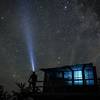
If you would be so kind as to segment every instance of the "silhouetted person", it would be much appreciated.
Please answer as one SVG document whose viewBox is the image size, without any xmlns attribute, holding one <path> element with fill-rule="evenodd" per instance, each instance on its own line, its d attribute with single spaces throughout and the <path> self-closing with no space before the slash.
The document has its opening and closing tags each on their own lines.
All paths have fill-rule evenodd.
<svg viewBox="0 0 100 100">
<path fill-rule="evenodd" d="M 37 74 L 36 76 L 35 72 L 33 72 L 28 81 L 29 83 L 29 87 L 32 87 L 32 91 L 35 92 L 36 83 L 37 79 Z"/>
</svg>

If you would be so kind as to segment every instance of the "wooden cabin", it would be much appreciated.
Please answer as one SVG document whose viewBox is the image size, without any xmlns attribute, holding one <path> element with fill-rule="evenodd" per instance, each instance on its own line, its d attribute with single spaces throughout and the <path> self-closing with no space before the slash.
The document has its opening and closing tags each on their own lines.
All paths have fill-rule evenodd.
<svg viewBox="0 0 100 100">
<path fill-rule="evenodd" d="M 73 93 L 77 92 L 82 93 L 80 92 L 84 93 L 83 92 L 87 93 L 86 92 L 88 93 L 91 92 L 95 92 L 97 88 L 96 85 L 97 87 L 97 79 L 96 68 L 92 63 L 88 63 L 86 64 L 81 64 L 69 65 L 53 68 L 47 68 L 41 69 L 44 73 L 44 83 L 43 92 L 46 93 L 70 93 L 75 92 Z"/>
</svg>

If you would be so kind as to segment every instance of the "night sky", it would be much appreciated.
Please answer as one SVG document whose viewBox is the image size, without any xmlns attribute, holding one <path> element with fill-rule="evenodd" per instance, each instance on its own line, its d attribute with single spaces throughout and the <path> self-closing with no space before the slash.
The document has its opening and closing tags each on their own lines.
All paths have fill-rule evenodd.
<svg viewBox="0 0 100 100">
<path fill-rule="evenodd" d="M 100 1 L 98 0 L 0 0 L 0 84 L 2 84 L 8 88 L 10 88 L 14 85 L 16 81 L 20 81 L 25 82 L 29 79 L 28 78 L 32 71 L 32 66 L 34 67 L 35 65 L 35 70 L 37 71 L 41 68 L 55 67 L 60 66 L 81 63 L 86 63 L 93 62 L 95 66 L 97 66 L 98 77 L 99 76 L 100 76 L 100 42 Z"/>
</svg>

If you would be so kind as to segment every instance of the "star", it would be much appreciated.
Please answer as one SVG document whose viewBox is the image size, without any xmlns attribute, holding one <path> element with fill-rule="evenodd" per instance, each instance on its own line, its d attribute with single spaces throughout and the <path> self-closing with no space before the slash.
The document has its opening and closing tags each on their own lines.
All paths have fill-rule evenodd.
<svg viewBox="0 0 100 100">
<path fill-rule="evenodd" d="M 59 61 L 57 61 L 57 64 L 61 64 L 61 62 Z"/>
<path fill-rule="evenodd" d="M 67 5 L 68 4 L 71 2 L 67 1 Z"/>
<path fill-rule="evenodd" d="M 60 32 L 59 28 L 58 30 L 56 30 L 57 33 L 61 33 Z"/>
<path fill-rule="evenodd" d="M 60 56 L 56 58 L 59 60 L 62 58 Z"/>
<path fill-rule="evenodd" d="M 5 20 L 3 19 L 6 17 L 2 16 L 0 18 L 1 20 Z"/>
<path fill-rule="evenodd" d="M 67 6 L 64 6 L 65 9 L 67 9 Z"/>
<path fill-rule="evenodd" d="M 39 8 L 42 9 L 43 9 L 43 6 L 40 5 Z"/>
<path fill-rule="evenodd" d="M 62 38 L 63 41 L 66 41 L 66 38 Z"/>
<path fill-rule="evenodd" d="M 81 18 L 84 19 L 86 17 L 82 15 Z"/>
<path fill-rule="evenodd" d="M 15 78 L 16 78 L 16 74 L 13 74 L 12 77 Z"/>
<path fill-rule="evenodd" d="M 19 53 L 19 50 L 17 49 L 14 51 L 17 53 Z"/>
</svg>

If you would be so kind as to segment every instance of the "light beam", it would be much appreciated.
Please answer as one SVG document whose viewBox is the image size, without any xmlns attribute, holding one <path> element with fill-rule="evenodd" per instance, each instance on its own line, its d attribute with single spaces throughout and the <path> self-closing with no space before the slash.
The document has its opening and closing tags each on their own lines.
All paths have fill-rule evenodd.
<svg viewBox="0 0 100 100">
<path fill-rule="evenodd" d="M 33 40 L 34 38 L 34 33 L 32 27 L 31 21 L 32 17 L 31 19 L 31 13 L 32 13 L 30 9 L 30 2 L 27 1 L 29 0 L 23 0 L 25 1 L 21 0 L 19 2 L 20 7 L 19 5 L 19 12 L 18 12 L 20 16 L 20 27 L 22 31 L 23 35 L 27 48 L 28 55 L 29 57 L 30 63 L 32 67 L 32 71 L 35 71 L 36 64 L 35 61 L 36 61 L 34 53 L 34 44 L 35 44 Z"/>
</svg>

